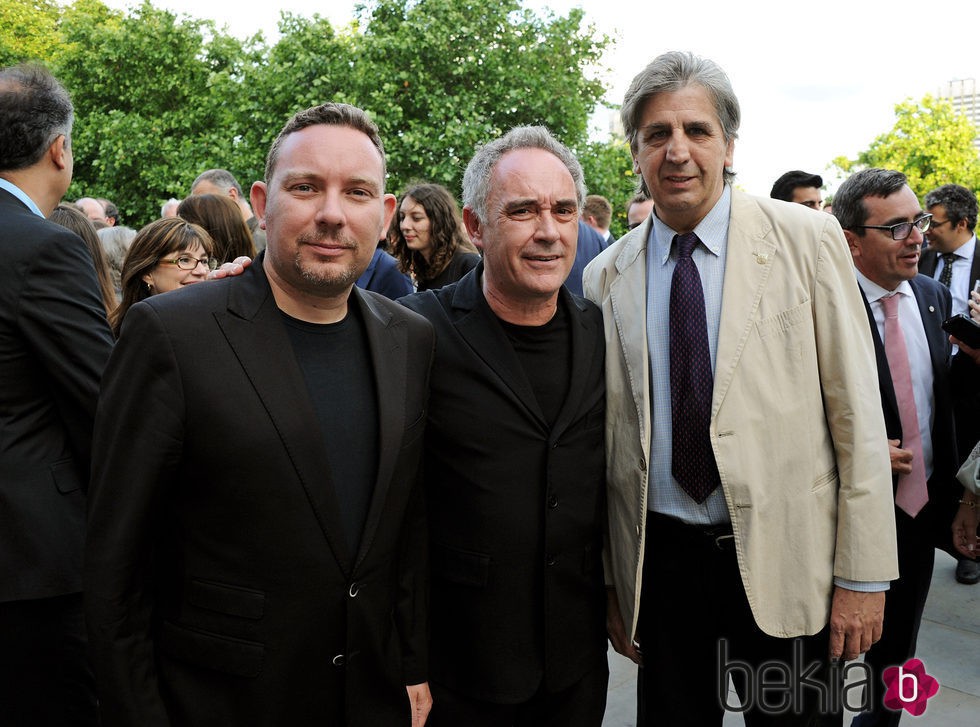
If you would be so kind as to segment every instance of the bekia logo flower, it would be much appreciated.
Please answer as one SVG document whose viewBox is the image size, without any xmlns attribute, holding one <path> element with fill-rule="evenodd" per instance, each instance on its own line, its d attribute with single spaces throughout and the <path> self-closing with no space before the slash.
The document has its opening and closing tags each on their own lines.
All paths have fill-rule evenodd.
<svg viewBox="0 0 980 727">
<path fill-rule="evenodd" d="M 901 667 L 888 667 L 883 673 L 883 680 L 887 688 L 883 702 L 885 707 L 895 711 L 904 709 L 914 716 L 919 716 L 925 712 L 927 700 L 939 692 L 939 681 L 926 673 L 924 665 L 921 660 L 914 658 L 909 660 Z"/>
</svg>

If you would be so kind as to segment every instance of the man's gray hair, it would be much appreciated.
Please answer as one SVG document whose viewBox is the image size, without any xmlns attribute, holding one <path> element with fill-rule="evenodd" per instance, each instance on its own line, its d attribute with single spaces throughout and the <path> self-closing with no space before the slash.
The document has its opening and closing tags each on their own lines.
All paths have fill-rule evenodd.
<svg viewBox="0 0 980 727">
<path fill-rule="evenodd" d="M 0 171 L 16 171 L 30 167 L 39 161 L 57 138 L 65 135 L 65 146 L 70 148 L 71 134 L 74 118 L 74 109 L 68 93 L 56 78 L 45 68 L 38 64 L 23 64 L 0 69 Z"/>
<path fill-rule="evenodd" d="M 853 174 L 842 184 L 833 197 L 832 212 L 843 229 L 854 231 L 858 236 L 863 236 L 865 231 L 859 227 L 867 222 L 869 214 L 864 201 L 867 197 L 885 198 L 907 186 L 907 176 L 901 172 L 879 168 L 869 168 Z"/>
<path fill-rule="evenodd" d="M 239 196 L 243 196 L 242 188 L 236 178 L 228 170 L 216 168 L 210 169 L 200 174 L 194 181 L 191 186 L 192 191 L 199 183 L 206 182 L 226 191 L 234 188 Z"/>
<path fill-rule="evenodd" d="M 487 202 L 489 195 L 491 178 L 495 167 L 503 155 L 511 151 L 522 149 L 539 149 L 549 152 L 558 158 L 568 170 L 576 187 L 577 207 L 581 210 L 587 192 L 584 181 L 584 176 L 580 163 L 568 147 L 557 140 L 545 126 L 520 126 L 512 129 L 501 137 L 479 147 L 466 168 L 463 179 L 463 205 L 471 209 L 481 222 L 487 222 Z"/>
<path fill-rule="evenodd" d="M 726 142 L 731 142 L 737 138 L 740 121 L 740 106 L 729 79 L 725 72 L 713 61 L 699 57 L 689 52 L 671 51 L 657 57 L 633 79 L 627 91 L 621 110 L 621 118 L 626 137 L 633 152 L 637 152 L 637 137 L 647 101 L 657 94 L 675 92 L 692 85 L 699 85 L 707 91 L 713 102 Z M 734 177 L 734 172 L 725 169 L 725 181 L 730 183 Z"/>
</svg>

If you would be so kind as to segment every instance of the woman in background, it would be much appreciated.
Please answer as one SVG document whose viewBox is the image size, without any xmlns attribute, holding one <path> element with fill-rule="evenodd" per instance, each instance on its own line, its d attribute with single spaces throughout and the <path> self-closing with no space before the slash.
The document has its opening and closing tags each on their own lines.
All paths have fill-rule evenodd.
<svg viewBox="0 0 980 727">
<path fill-rule="evenodd" d="M 122 273 L 122 299 L 108 319 L 114 334 L 118 337 L 126 313 L 132 305 L 153 295 L 179 289 L 184 286 L 205 281 L 209 272 L 217 266 L 216 259 L 212 256 L 213 244 L 211 237 L 203 228 L 178 217 L 157 220 L 142 228 L 136 235 L 124 261 Z"/>
<path fill-rule="evenodd" d="M 480 255 L 468 237 L 456 201 L 446 188 L 437 184 L 419 184 L 411 187 L 404 193 L 399 206 L 396 225 L 392 232 L 391 254 L 398 260 L 401 271 L 412 276 L 419 291 L 438 288 L 458 280 L 481 261 Z"/>
<path fill-rule="evenodd" d="M 252 234 L 242 216 L 238 205 L 229 197 L 221 195 L 204 194 L 191 196 L 181 201 L 177 209 L 177 216 L 203 228 L 210 234 L 214 244 L 214 255 L 219 265 L 226 262 L 231 262 L 238 257 L 245 256 L 254 259 L 256 252 Z"/>
<path fill-rule="evenodd" d="M 49 220 L 76 233 L 85 243 L 93 259 L 98 284 L 103 305 L 108 317 L 117 304 L 117 299 L 115 289 L 112 282 L 110 268 L 101 243 L 95 228 L 90 219 L 75 206 L 61 203 L 49 215 Z"/>
</svg>

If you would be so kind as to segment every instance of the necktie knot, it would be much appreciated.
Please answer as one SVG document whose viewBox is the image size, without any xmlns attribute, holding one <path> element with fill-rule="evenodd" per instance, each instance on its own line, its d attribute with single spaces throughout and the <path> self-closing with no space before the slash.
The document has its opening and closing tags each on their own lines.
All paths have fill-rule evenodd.
<svg viewBox="0 0 980 727">
<path fill-rule="evenodd" d="M 943 253 L 941 256 L 943 260 L 946 265 L 952 265 L 955 260 L 956 256 L 956 252 L 951 252 L 949 253 Z"/>
<path fill-rule="evenodd" d="M 675 235 L 674 241 L 678 254 L 678 259 L 691 257 L 694 250 L 700 242 L 696 234 L 692 232 L 688 233 Z"/>
<path fill-rule="evenodd" d="M 886 318 L 898 318 L 898 307 L 901 295 L 895 292 L 895 294 L 881 298 L 881 302 Z"/>
</svg>

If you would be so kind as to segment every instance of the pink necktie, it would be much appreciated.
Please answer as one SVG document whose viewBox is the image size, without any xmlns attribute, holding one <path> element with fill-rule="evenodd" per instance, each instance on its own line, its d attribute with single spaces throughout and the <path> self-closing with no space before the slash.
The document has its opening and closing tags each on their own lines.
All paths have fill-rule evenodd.
<svg viewBox="0 0 980 727">
<path fill-rule="evenodd" d="M 927 487 L 921 440 L 906 342 L 898 317 L 899 293 L 880 299 L 885 315 L 885 338 L 884 345 L 900 415 L 903 437 L 901 447 L 913 452 L 912 473 L 899 475 L 895 504 L 912 517 L 916 516 L 928 500 Z"/>
</svg>

